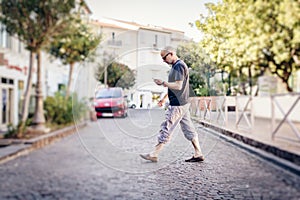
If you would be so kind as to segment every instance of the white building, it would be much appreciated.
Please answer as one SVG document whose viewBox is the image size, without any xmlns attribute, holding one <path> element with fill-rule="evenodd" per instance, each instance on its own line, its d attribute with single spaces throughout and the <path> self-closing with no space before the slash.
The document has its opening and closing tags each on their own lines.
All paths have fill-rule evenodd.
<svg viewBox="0 0 300 200">
<path fill-rule="evenodd" d="M 18 119 L 18 115 L 20 107 L 19 101 L 22 97 L 25 86 L 28 73 L 29 53 L 25 51 L 22 43 L 18 41 L 15 37 L 10 36 L 6 31 L 1 31 L 0 34 L 0 130 L 10 123 L 15 124 Z M 3 26 L 0 23 L 0 29 L 2 30 Z"/>
<path fill-rule="evenodd" d="M 154 84 L 153 78 L 157 78 L 167 80 L 168 70 L 169 72 L 169 66 L 163 62 L 160 56 L 160 50 L 166 46 L 170 46 L 177 47 L 179 43 L 187 40 L 184 35 L 184 32 L 167 28 L 147 25 L 143 25 L 132 22 L 128 22 L 120 20 L 105 18 L 100 19 L 92 22 L 95 27 L 96 32 L 103 35 L 103 41 L 98 51 L 99 56 L 96 62 L 102 63 L 103 53 L 116 57 L 115 60 L 126 65 L 130 68 L 136 71 L 136 82 L 134 87 L 128 92 L 129 98 L 135 102 L 138 108 L 150 108 L 156 106 L 156 102 L 152 100 L 153 95 L 160 96 L 167 92 L 167 89 Z"/>
</svg>

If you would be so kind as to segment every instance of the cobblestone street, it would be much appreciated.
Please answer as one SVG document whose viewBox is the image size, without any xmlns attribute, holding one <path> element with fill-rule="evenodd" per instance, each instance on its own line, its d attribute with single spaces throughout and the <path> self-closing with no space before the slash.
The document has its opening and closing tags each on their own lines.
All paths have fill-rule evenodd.
<svg viewBox="0 0 300 200">
<path fill-rule="evenodd" d="M 158 163 L 150 163 L 140 158 L 138 154 L 150 152 L 156 143 L 156 135 L 165 113 L 161 110 L 130 110 L 128 118 L 114 118 L 100 119 L 96 122 L 91 122 L 87 127 L 78 130 L 78 134 L 74 134 L 55 143 L 24 156 L 0 165 L 0 199 L 86 199 L 290 199 L 300 199 L 300 177 L 286 171 L 247 152 L 215 135 L 209 133 L 196 124 L 201 144 L 206 160 L 201 163 L 187 163 L 183 161 L 193 155 L 192 145 L 186 140 L 179 129 L 175 131 L 170 143 L 165 146 L 161 153 Z"/>
</svg>

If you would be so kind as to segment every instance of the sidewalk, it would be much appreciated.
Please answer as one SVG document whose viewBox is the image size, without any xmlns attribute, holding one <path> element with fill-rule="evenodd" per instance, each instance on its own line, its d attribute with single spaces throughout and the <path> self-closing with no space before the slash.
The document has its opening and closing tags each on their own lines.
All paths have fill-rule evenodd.
<svg viewBox="0 0 300 200">
<path fill-rule="evenodd" d="M 198 122 L 204 126 L 212 129 L 217 131 L 222 134 L 233 138 L 241 142 L 256 148 L 260 149 L 291 162 L 296 165 L 300 167 L 300 138 L 294 133 L 289 124 L 285 122 L 278 130 L 273 139 L 272 138 L 271 123 L 271 119 L 261 118 L 255 118 L 253 127 L 252 128 L 248 126 L 245 119 L 243 118 L 237 127 L 236 125 L 236 116 L 235 112 L 228 112 L 228 118 L 227 123 L 219 117 L 220 121 L 219 119 L 217 123 L 217 117 L 218 113 L 214 112 L 211 112 L 211 116 L 209 116 L 204 119 L 199 116 L 193 116 L 193 119 Z M 295 127 L 300 131 L 300 123 L 294 123 Z M 278 125 L 279 121 L 275 123 Z"/>
<path fill-rule="evenodd" d="M 87 125 L 87 124 L 88 123 L 84 122 L 83 123 L 76 125 L 71 126 L 55 131 L 49 133 L 35 138 L 26 140 L 16 139 L 0 139 L 0 164 L 1 164 L 10 160 L 12 160 L 20 156 L 25 155 L 37 149 L 41 148 L 54 142 L 62 138 L 72 134 L 76 132 L 76 129 L 81 128 Z"/>
</svg>

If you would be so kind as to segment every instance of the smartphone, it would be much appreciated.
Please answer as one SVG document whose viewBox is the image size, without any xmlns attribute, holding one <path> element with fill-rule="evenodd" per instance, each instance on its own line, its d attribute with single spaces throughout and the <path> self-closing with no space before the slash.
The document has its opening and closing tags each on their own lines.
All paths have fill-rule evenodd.
<svg viewBox="0 0 300 200">
<path fill-rule="evenodd" d="M 157 80 L 161 80 L 156 78 L 151 78 L 155 81 Z M 159 85 L 163 85 L 161 84 L 156 84 Z"/>
</svg>

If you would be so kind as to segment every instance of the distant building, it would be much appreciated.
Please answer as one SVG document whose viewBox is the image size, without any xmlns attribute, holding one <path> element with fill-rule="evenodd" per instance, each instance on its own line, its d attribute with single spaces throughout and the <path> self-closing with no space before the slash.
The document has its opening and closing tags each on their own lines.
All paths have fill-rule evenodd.
<svg viewBox="0 0 300 200">
<path fill-rule="evenodd" d="M 138 108 L 152 108 L 157 104 L 152 99 L 153 95 L 159 96 L 166 92 L 166 88 L 161 87 L 154 84 L 153 78 L 159 78 L 167 81 L 167 77 L 169 69 L 168 65 L 163 62 L 160 56 L 160 50 L 166 46 L 170 46 L 177 47 L 182 42 L 188 40 L 182 31 L 170 29 L 162 27 L 147 25 L 143 25 L 131 22 L 107 18 L 103 18 L 92 22 L 91 22 L 94 26 L 96 32 L 103 35 L 103 41 L 98 51 L 98 59 L 100 63 L 105 59 L 105 55 L 110 55 L 116 58 L 115 60 L 126 65 L 130 68 L 136 71 L 136 82 L 134 87 L 128 92 L 130 100 L 134 101 Z"/>
</svg>

